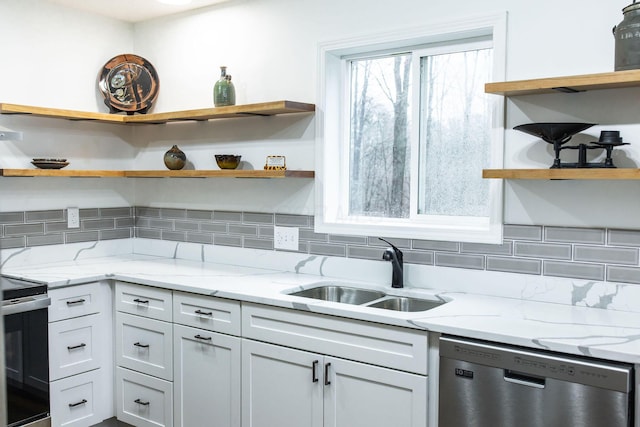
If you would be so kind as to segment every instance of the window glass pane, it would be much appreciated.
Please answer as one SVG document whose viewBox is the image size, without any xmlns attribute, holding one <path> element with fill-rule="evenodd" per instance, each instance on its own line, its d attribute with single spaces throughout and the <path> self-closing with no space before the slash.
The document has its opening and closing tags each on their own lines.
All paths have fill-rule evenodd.
<svg viewBox="0 0 640 427">
<path fill-rule="evenodd" d="M 404 54 L 383 57 L 354 60 L 350 62 L 350 126 L 349 165 L 350 169 L 349 190 L 349 215 L 395 218 L 405 218 L 409 216 L 410 193 L 409 195 L 410 157 L 409 128 L 411 54 Z"/>
<path fill-rule="evenodd" d="M 482 179 L 482 169 L 488 166 L 490 150 L 491 108 L 488 97 L 484 92 L 484 82 L 491 81 L 492 49 L 482 49 L 469 51 L 430 56 L 421 58 L 421 102 L 419 160 L 418 213 L 429 215 L 476 216 L 483 217 L 489 216 L 489 183 Z"/>
</svg>

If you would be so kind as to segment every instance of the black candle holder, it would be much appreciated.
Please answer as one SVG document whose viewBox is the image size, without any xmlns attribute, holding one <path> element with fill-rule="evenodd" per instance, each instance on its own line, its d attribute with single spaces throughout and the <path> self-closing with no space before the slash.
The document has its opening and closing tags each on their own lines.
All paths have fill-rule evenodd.
<svg viewBox="0 0 640 427">
<path fill-rule="evenodd" d="M 596 141 L 589 144 L 582 143 L 577 145 L 569 146 L 564 145 L 576 134 L 595 125 L 592 123 L 533 123 L 516 126 L 514 129 L 520 131 L 539 137 L 546 142 L 553 145 L 555 156 L 553 164 L 550 168 L 615 168 L 611 155 L 614 147 L 624 145 L 628 145 L 628 143 L 623 143 L 618 131 L 602 131 L 599 141 Z M 587 162 L 587 151 L 593 149 L 604 149 L 606 152 L 606 159 L 602 162 Z M 562 162 L 560 158 L 560 151 L 564 149 L 578 150 L 578 161 L 572 163 Z"/>
</svg>

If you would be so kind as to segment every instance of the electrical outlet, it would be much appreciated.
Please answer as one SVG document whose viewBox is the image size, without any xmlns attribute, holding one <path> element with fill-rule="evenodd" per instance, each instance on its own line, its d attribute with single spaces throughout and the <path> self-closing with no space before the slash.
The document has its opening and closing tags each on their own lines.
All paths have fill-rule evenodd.
<svg viewBox="0 0 640 427">
<path fill-rule="evenodd" d="M 67 227 L 70 228 L 80 228 L 79 208 L 75 207 L 70 207 L 68 208 L 67 209 L 67 223 L 68 221 Z"/>
<path fill-rule="evenodd" d="M 293 250 L 297 251 L 299 248 L 299 229 L 296 227 L 288 227 L 274 226 L 274 248 L 276 249 Z"/>
</svg>

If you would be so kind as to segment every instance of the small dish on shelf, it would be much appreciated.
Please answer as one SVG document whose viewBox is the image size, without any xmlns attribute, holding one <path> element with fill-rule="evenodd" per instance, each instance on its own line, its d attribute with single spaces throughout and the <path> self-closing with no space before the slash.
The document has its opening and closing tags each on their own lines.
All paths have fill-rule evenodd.
<svg viewBox="0 0 640 427">
<path fill-rule="evenodd" d="M 216 162 L 220 169 L 236 169 L 239 164 L 241 159 L 241 155 L 221 154 L 216 154 L 215 157 Z"/>
<path fill-rule="evenodd" d="M 43 169 L 61 169 L 65 167 L 70 163 L 65 159 L 40 158 L 34 158 L 31 163 L 38 168 Z"/>
</svg>

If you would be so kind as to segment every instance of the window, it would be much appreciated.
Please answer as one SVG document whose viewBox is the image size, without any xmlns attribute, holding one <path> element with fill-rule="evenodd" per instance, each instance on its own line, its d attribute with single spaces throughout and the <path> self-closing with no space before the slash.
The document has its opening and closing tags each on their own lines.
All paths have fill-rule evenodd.
<svg viewBox="0 0 640 427">
<path fill-rule="evenodd" d="M 502 180 L 482 180 L 482 169 L 502 166 L 503 116 L 503 101 L 498 97 L 484 93 L 484 83 L 503 77 L 505 16 L 500 16 L 398 34 L 326 44 L 320 46 L 321 101 L 318 122 L 316 193 L 316 231 L 324 232 L 424 239 L 496 243 L 501 241 L 502 205 Z"/>
</svg>

